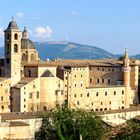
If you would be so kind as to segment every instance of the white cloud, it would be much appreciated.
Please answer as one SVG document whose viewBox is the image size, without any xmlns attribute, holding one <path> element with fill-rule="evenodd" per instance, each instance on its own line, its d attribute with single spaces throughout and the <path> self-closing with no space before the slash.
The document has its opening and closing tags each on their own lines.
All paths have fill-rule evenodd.
<svg viewBox="0 0 140 140">
<path fill-rule="evenodd" d="M 23 18 L 24 17 L 24 13 L 20 12 L 16 14 L 16 17 L 19 18 Z"/>
<path fill-rule="evenodd" d="M 52 28 L 50 26 L 44 27 L 38 26 L 40 27 L 36 27 L 35 32 L 35 36 L 42 41 L 44 41 L 52 36 L 53 32 Z"/>
<path fill-rule="evenodd" d="M 72 11 L 71 10 L 70 15 L 74 16 L 78 16 L 79 14 L 80 13 L 76 11 Z"/>
</svg>

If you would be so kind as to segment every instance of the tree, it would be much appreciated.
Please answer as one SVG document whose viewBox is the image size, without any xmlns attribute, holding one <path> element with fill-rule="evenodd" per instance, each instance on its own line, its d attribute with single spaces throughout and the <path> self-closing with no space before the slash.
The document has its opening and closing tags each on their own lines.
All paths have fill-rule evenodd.
<svg viewBox="0 0 140 140">
<path fill-rule="evenodd" d="M 127 121 L 127 126 L 122 128 L 121 130 L 120 128 L 120 130 L 114 138 L 111 139 L 118 140 L 140 140 L 140 132 L 139 134 L 140 130 L 140 122 L 139 122 L 134 119 L 132 120 Z"/>
<path fill-rule="evenodd" d="M 94 112 L 90 112 L 82 110 L 73 110 L 66 108 L 58 108 L 56 111 L 48 113 L 48 114 L 44 116 L 42 121 L 42 125 L 39 131 L 35 133 L 36 140 L 80 140 L 80 136 L 81 136 L 83 140 L 101 140 L 105 137 L 104 136 L 108 131 L 109 127 L 102 121 L 100 117 L 95 114 Z"/>
</svg>

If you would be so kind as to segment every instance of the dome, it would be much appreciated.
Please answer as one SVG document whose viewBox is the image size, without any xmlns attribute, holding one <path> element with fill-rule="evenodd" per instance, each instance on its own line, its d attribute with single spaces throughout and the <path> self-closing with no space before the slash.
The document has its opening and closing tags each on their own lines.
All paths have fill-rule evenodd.
<svg viewBox="0 0 140 140">
<path fill-rule="evenodd" d="M 21 49 L 35 49 L 35 46 L 33 42 L 29 39 L 21 39 Z"/>
<path fill-rule="evenodd" d="M 15 21 L 11 21 L 9 24 L 7 29 L 18 29 L 17 23 Z"/>
</svg>

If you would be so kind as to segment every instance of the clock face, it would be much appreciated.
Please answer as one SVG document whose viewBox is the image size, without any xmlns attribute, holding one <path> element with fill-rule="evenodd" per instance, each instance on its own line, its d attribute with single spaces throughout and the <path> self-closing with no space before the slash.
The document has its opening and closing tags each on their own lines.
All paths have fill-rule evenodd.
<svg viewBox="0 0 140 140">
<path fill-rule="evenodd" d="M 10 62 L 10 58 L 7 58 L 6 61 L 7 64 L 11 63 Z"/>
</svg>

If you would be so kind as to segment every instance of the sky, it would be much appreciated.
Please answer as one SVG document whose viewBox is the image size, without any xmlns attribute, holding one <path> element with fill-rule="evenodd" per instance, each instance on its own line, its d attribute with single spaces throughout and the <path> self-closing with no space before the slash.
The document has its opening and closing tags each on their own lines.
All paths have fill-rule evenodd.
<svg viewBox="0 0 140 140">
<path fill-rule="evenodd" d="M 7 28 L 8 24 L 13 18 L 17 22 L 18 26 L 21 31 L 26 27 L 29 33 L 29 38 L 36 42 L 51 41 L 69 41 L 78 43 L 83 44 L 96 46 L 115 54 L 122 54 L 127 47 L 129 54 L 140 54 L 140 0 L 1 0 L 0 3 L 0 46 L 3 46 L 4 42 L 3 37 L 3 31 Z"/>
</svg>

